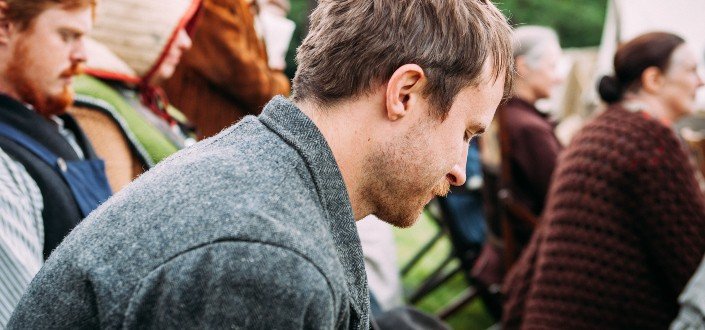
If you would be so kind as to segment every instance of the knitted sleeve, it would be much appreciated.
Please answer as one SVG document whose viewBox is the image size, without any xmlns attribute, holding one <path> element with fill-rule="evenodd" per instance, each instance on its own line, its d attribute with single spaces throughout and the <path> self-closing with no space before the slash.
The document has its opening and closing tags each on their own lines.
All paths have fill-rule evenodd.
<svg viewBox="0 0 705 330">
<path fill-rule="evenodd" d="M 663 276 L 674 299 L 682 290 L 697 267 L 705 250 L 705 200 L 695 179 L 694 171 L 680 143 L 670 130 L 663 127 L 660 131 L 656 129 L 650 137 L 642 140 L 633 189 L 641 204 L 636 206 L 642 222 L 636 226 L 647 251 L 658 264 L 656 268 L 663 271 Z"/>
<path fill-rule="evenodd" d="M 542 221 L 531 242 L 505 282 L 506 300 L 503 321 L 506 329 L 568 328 L 573 329 L 657 329 L 666 327 L 677 314 L 677 297 L 696 268 L 705 251 L 705 206 L 686 156 L 674 134 L 667 128 L 640 115 L 613 109 L 585 127 L 560 158 Z"/>
</svg>

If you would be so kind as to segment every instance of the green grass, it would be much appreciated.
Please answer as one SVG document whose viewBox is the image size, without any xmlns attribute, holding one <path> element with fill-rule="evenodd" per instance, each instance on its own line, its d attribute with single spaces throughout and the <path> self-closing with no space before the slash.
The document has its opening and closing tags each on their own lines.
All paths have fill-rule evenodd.
<svg viewBox="0 0 705 330">
<path fill-rule="evenodd" d="M 395 239 L 397 244 L 398 258 L 401 269 L 417 252 L 421 247 L 433 237 L 438 230 L 437 226 L 425 213 L 415 226 L 408 229 L 395 229 Z M 403 279 L 404 292 L 410 292 L 420 284 L 446 257 L 450 249 L 450 242 L 444 236 Z M 435 313 L 442 307 L 446 305 L 463 292 L 467 286 L 463 274 L 458 274 L 421 300 L 416 306 L 426 312 Z M 484 306 L 478 298 L 451 317 L 447 321 L 453 329 L 464 330 L 486 329 L 492 325 L 494 321 L 485 310 Z"/>
</svg>

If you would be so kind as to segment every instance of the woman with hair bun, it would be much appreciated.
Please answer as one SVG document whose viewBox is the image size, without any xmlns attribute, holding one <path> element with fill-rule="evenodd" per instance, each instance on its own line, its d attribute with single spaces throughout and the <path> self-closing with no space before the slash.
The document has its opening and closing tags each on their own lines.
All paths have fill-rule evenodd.
<svg viewBox="0 0 705 330">
<path fill-rule="evenodd" d="M 609 104 L 608 109 L 583 128 L 561 155 L 550 188 L 543 220 L 526 250 L 505 282 L 506 299 L 503 321 L 505 328 L 640 329 L 666 329 L 678 312 L 677 297 L 697 267 L 705 251 L 705 199 L 699 189 L 686 153 L 671 128 L 672 123 L 694 110 L 696 89 L 704 84 L 696 72 L 696 57 L 681 37 L 668 33 L 655 32 L 642 35 L 621 46 L 614 57 L 614 75 L 602 78 L 598 86 L 601 97 Z"/>
</svg>

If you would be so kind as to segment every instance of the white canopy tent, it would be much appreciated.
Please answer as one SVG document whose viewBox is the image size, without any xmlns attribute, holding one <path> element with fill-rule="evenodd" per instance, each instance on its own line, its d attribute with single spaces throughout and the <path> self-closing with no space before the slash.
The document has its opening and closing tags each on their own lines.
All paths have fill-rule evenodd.
<svg viewBox="0 0 705 330">
<path fill-rule="evenodd" d="M 601 45 L 599 49 L 597 65 L 593 82 L 603 75 L 613 73 L 612 65 L 613 57 L 619 43 L 627 41 L 643 33 L 651 31 L 662 31 L 671 32 L 684 38 L 691 48 L 695 51 L 700 63 L 700 71 L 702 76 L 705 59 L 705 0 L 609 0 Z M 705 117 L 703 116 L 705 108 L 705 88 L 701 88 L 697 95 L 699 113 L 683 120 L 676 124 L 675 130 L 690 148 L 701 173 L 705 174 Z M 705 190 L 705 182 L 703 176 L 699 176 L 700 188 Z M 593 87 L 592 92 L 592 99 L 597 101 L 597 93 Z"/>
<path fill-rule="evenodd" d="M 660 31 L 671 32 L 684 38 L 696 53 L 702 65 L 705 59 L 705 0 L 609 0 L 602 40 L 598 55 L 597 68 L 594 81 L 601 76 L 613 72 L 612 63 L 613 57 L 619 43 L 627 41 L 643 33 L 651 31 Z M 701 90 L 699 94 L 699 108 L 705 111 L 705 91 Z"/>
<path fill-rule="evenodd" d="M 705 0 L 609 0 L 601 44 L 596 50 L 588 48 L 565 51 L 570 68 L 568 72 L 566 84 L 562 86 L 551 102 L 558 116 L 562 118 L 561 123 L 557 129 L 557 134 L 563 143 L 567 143 L 575 132 L 581 127 L 585 119 L 600 109 L 601 104 L 596 89 L 596 83 L 600 77 L 613 72 L 613 57 L 618 45 L 646 32 L 655 31 L 671 32 L 683 37 L 695 52 L 702 65 L 705 61 Z M 705 109 L 705 87 L 698 92 L 698 107 L 702 115 Z M 691 127 L 705 126 L 705 120 L 702 126 L 691 121 Z"/>
<path fill-rule="evenodd" d="M 557 89 L 550 100 L 546 100 L 538 106 L 561 120 L 555 132 L 562 143 L 567 144 L 574 134 L 584 124 L 585 120 L 603 108 L 596 90 L 596 83 L 599 78 L 613 71 L 613 57 L 618 45 L 646 32 L 655 31 L 672 32 L 684 38 L 695 52 L 701 64 L 705 63 L 705 0 L 608 0 L 607 9 L 601 44 L 597 47 L 573 49 L 566 49 L 564 53 L 565 57 L 561 67 L 566 76 L 565 83 Z M 690 135 L 684 139 L 695 149 L 697 144 L 702 146 L 696 154 L 705 174 L 705 111 L 705 87 L 698 92 L 699 115 L 686 120 L 676 129 L 680 135 Z M 690 127 L 689 131 L 684 134 L 683 126 Z"/>
</svg>

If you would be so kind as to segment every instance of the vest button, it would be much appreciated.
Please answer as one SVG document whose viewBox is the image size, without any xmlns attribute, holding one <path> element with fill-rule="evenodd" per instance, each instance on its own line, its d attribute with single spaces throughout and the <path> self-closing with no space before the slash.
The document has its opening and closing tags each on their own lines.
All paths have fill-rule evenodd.
<svg viewBox="0 0 705 330">
<path fill-rule="evenodd" d="M 57 160 L 57 164 L 59 168 L 62 172 L 66 172 L 67 170 L 67 165 L 64 159 L 62 158 L 58 158 Z"/>
</svg>

